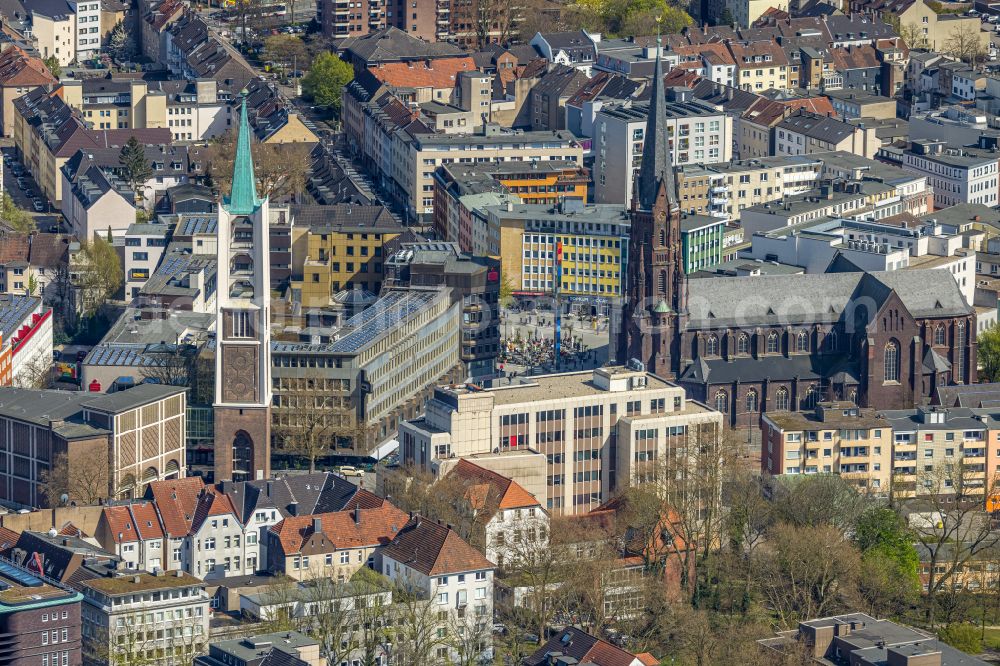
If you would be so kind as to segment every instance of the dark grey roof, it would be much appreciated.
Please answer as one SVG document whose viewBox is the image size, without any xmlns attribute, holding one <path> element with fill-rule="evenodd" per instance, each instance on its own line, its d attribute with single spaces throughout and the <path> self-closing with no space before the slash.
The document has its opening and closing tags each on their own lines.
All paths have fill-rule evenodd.
<svg viewBox="0 0 1000 666">
<path fill-rule="evenodd" d="M 958 407 L 979 408 L 989 406 L 1000 406 L 1000 383 L 986 383 L 982 384 L 960 385 L 938 387 L 938 401 L 944 407 Z"/>
<path fill-rule="evenodd" d="M 730 359 L 701 359 L 684 370 L 680 378 L 681 382 L 708 383 L 757 382 L 766 378 L 777 381 L 794 379 L 807 380 L 819 379 L 829 374 L 828 370 L 842 364 L 844 360 L 840 357 L 829 357 L 812 354 L 795 354 L 790 356 L 770 355 L 759 358 L 737 357 Z"/>
<path fill-rule="evenodd" d="M 688 281 L 689 328 L 719 328 L 733 325 L 744 326 L 829 322 L 839 321 L 854 300 L 866 298 L 878 308 L 894 290 L 912 316 L 920 318 L 963 316 L 972 312 L 950 272 L 930 269 L 867 273 L 837 273 L 707 278 Z M 876 313 L 868 311 L 869 318 Z"/>
<path fill-rule="evenodd" d="M 25 7 L 29 12 L 37 13 L 43 16 L 52 17 L 66 16 L 70 15 L 72 11 L 68 3 L 64 0 L 29 0 L 25 3 Z"/>
<path fill-rule="evenodd" d="M 963 407 L 953 407 L 943 410 L 945 418 L 942 423 L 926 422 L 922 415 L 924 410 L 920 409 L 894 410 L 879 411 L 879 415 L 891 422 L 893 428 L 896 432 L 907 431 L 934 430 L 982 430 L 990 427 L 990 423 L 985 423 L 979 419 L 979 412 Z"/>
<path fill-rule="evenodd" d="M 271 480 L 258 480 L 232 484 L 223 484 L 222 491 L 230 497 L 246 522 L 256 509 L 267 508 L 275 508 L 285 517 L 292 515 L 308 515 L 338 511 L 344 508 L 358 490 L 357 486 L 337 475 L 329 472 L 316 472 L 314 473 L 284 477 Z"/>
<path fill-rule="evenodd" d="M 90 394 L 88 399 L 81 401 L 82 406 L 99 411 L 114 413 L 130 410 L 187 391 L 186 387 L 144 383 L 127 390 L 106 394 Z"/>
<path fill-rule="evenodd" d="M 357 205 L 347 203 L 330 205 L 293 205 L 290 210 L 296 226 L 305 226 L 318 233 L 327 228 L 333 231 L 350 231 L 356 229 L 360 231 L 404 231 L 405 229 L 392 215 L 384 205 Z"/>
<path fill-rule="evenodd" d="M 850 124 L 836 119 L 802 110 L 798 110 L 795 114 L 784 119 L 776 126 L 779 130 L 792 131 L 817 140 L 836 144 L 853 134 L 858 129 Z"/>
<path fill-rule="evenodd" d="M 353 59 L 358 59 L 367 63 L 388 62 L 396 62 L 428 58 L 451 57 L 460 57 L 466 55 L 462 49 L 446 42 L 426 42 L 394 27 L 388 28 L 357 37 L 345 39 L 339 46 Z"/>
</svg>

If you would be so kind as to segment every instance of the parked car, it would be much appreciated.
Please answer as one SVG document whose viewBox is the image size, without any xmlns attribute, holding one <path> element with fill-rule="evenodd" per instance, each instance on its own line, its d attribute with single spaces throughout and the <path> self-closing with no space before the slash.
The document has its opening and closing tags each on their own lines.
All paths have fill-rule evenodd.
<svg viewBox="0 0 1000 666">
<path fill-rule="evenodd" d="M 338 471 L 342 476 L 347 477 L 364 477 L 364 471 L 352 466 L 346 465 L 340 467 Z"/>
<path fill-rule="evenodd" d="M 35 212 L 42 212 L 45 210 L 45 206 L 40 199 L 33 199 L 33 205 Z"/>
</svg>

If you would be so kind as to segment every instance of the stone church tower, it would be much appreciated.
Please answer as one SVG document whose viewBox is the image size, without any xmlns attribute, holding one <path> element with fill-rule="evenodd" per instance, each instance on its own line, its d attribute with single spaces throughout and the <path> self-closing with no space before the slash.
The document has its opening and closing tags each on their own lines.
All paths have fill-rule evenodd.
<svg viewBox="0 0 1000 666">
<path fill-rule="evenodd" d="M 653 76 L 650 103 L 644 135 L 643 154 L 630 208 L 631 230 L 627 270 L 627 292 L 624 305 L 618 361 L 622 363 L 641 361 L 647 370 L 667 379 L 675 378 L 680 370 L 679 327 L 683 326 L 687 314 L 686 293 L 686 278 L 683 268 L 678 197 L 671 157 L 672 153 L 666 118 L 666 99 L 661 58 L 658 53 Z"/>
<path fill-rule="evenodd" d="M 218 208 L 216 371 L 214 410 L 215 444 L 215 481 L 266 479 L 270 474 L 271 404 L 272 398 L 270 342 L 270 280 L 268 224 L 269 214 L 268 200 L 257 196 L 245 99 L 241 108 L 231 194 Z"/>
</svg>

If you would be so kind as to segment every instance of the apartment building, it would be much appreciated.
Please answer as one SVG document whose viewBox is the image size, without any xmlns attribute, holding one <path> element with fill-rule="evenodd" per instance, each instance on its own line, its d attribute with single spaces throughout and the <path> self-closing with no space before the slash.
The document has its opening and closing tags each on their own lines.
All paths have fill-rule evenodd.
<svg viewBox="0 0 1000 666">
<path fill-rule="evenodd" d="M 723 218 L 707 215 L 682 215 L 680 223 L 680 232 L 682 247 L 682 260 L 685 273 L 692 273 L 699 270 L 709 269 L 723 261 L 723 248 L 726 223 Z"/>
<path fill-rule="evenodd" d="M 74 234 L 79 239 L 89 241 L 99 236 L 107 241 L 109 235 L 120 238 L 135 220 L 136 210 L 136 196 L 127 183 L 110 170 L 103 169 L 81 149 L 60 168 L 63 197 L 61 204 L 62 212 Z"/>
<path fill-rule="evenodd" d="M 840 476 L 861 491 L 888 492 L 892 478 L 893 461 L 892 425 L 872 409 L 861 408 L 852 402 L 816 402 L 814 411 L 788 412 L 770 411 L 762 417 L 762 440 L 764 448 L 761 463 L 762 472 L 771 475 L 832 474 Z M 814 396 L 805 399 L 816 401 Z"/>
<path fill-rule="evenodd" d="M 360 568 L 373 564 L 375 550 L 390 541 L 408 522 L 410 515 L 385 500 L 361 490 L 362 497 L 355 497 L 348 506 L 339 511 L 319 514 L 287 517 L 268 530 L 268 570 L 298 580 L 329 579 L 345 584 Z"/>
<path fill-rule="evenodd" d="M 453 631 L 479 636 L 493 624 L 493 614 L 495 565 L 465 541 L 450 527 L 417 515 L 407 522 L 392 539 L 376 554 L 376 568 L 399 587 L 423 600 L 430 601 L 435 608 L 439 636 Z M 447 664 L 456 657 L 456 647 L 445 644 L 435 648 L 432 664 Z M 489 648 L 484 642 L 482 649 L 485 654 Z"/>
<path fill-rule="evenodd" d="M 331 0 L 316 0 L 316 19 L 325 39 L 339 39 L 360 36 L 387 28 L 387 15 L 392 13 L 391 5 L 384 0 L 366 0 L 361 3 Z"/>
<path fill-rule="evenodd" d="M 342 290 L 364 289 L 374 296 L 380 292 L 385 275 L 385 260 L 399 248 L 401 243 L 413 239 L 413 234 L 405 229 L 384 206 L 362 206 L 343 204 L 334 206 L 294 206 L 291 212 L 296 235 L 293 245 L 292 273 L 302 279 L 292 279 L 291 286 L 304 308 L 330 307 Z"/>
<path fill-rule="evenodd" d="M 0 475 L 0 498 L 26 506 L 45 506 L 59 500 L 45 497 L 45 475 L 53 464 L 65 464 L 71 479 L 78 465 L 107 480 L 107 497 L 120 498 L 140 495 L 151 481 L 184 476 L 185 466 L 185 388 L 143 383 L 126 391 L 108 394 L 10 388 L 0 388 L 0 430 L 11 444 L 3 456 L 6 460 L 5 472 Z"/>
<path fill-rule="evenodd" d="M 537 204 L 508 204 L 483 208 L 490 228 L 500 239 L 501 274 L 511 281 L 515 294 L 523 300 L 536 296 L 549 296 L 555 293 L 557 275 L 561 269 L 560 292 L 581 305 L 602 306 L 601 311 L 606 311 L 608 304 L 618 303 L 624 294 L 624 268 L 627 264 L 627 253 L 630 219 L 622 206 L 611 204 L 585 204 L 582 200 L 568 199 L 556 206 Z"/>
<path fill-rule="evenodd" d="M 124 264 L 125 294 L 127 299 L 137 298 L 142 288 L 154 273 L 164 254 L 171 229 L 171 225 L 158 223 L 153 224 L 147 223 L 140 224 L 132 222 L 126 230 L 124 236 L 125 251 Z"/>
<path fill-rule="evenodd" d="M 1000 457 L 990 452 L 990 433 L 996 422 L 983 410 L 958 407 L 946 408 L 927 406 L 909 410 L 887 410 L 879 413 L 891 426 L 893 433 L 893 493 L 901 497 L 924 493 L 945 494 L 959 490 L 964 494 L 976 494 L 995 487 L 997 476 L 996 462 Z M 935 357 L 930 362 L 943 367 L 943 358 Z M 948 335 L 943 329 L 940 335 Z"/>
<path fill-rule="evenodd" d="M 430 222 L 433 218 L 435 170 L 442 165 L 465 162 L 491 163 L 559 160 L 572 162 L 579 166 L 583 164 L 583 146 L 572 133 L 564 130 L 537 132 L 505 129 L 487 124 L 482 134 L 455 135 L 397 132 L 393 134 L 391 163 L 383 164 L 381 168 L 389 170 L 398 202 L 405 206 L 409 215 Z"/>
<path fill-rule="evenodd" d="M 215 79 L 206 79 L 153 82 L 131 79 L 88 78 L 61 83 L 62 96 L 66 104 L 80 111 L 82 119 L 95 129 L 128 129 L 169 128 L 174 140 L 206 140 L 220 136 L 230 129 L 231 117 L 227 101 L 221 97 Z"/>
<path fill-rule="evenodd" d="M 489 561 L 497 564 L 498 569 L 503 570 L 505 563 L 514 566 L 527 555 L 524 544 L 529 544 L 540 552 L 548 548 L 549 517 L 539 501 L 515 481 L 473 463 L 467 459 L 460 459 L 448 475 L 465 485 L 468 504 L 462 508 L 475 517 L 475 527 L 482 530 L 481 541 L 484 545 L 484 553 Z"/>
<path fill-rule="evenodd" d="M 295 631 L 282 631 L 274 633 L 257 635 L 221 641 L 214 641 L 209 646 L 209 654 L 198 656 L 194 661 L 194 666 L 247 666 L 261 660 L 261 664 L 269 662 L 279 663 L 284 661 L 292 666 L 326 666 L 326 657 L 321 655 L 320 643 L 310 637 Z"/>
<path fill-rule="evenodd" d="M 819 178 L 823 161 L 819 157 L 802 155 L 787 157 L 766 157 L 748 160 L 739 160 L 711 167 L 707 175 L 710 198 L 708 213 L 722 215 L 731 220 L 739 220 L 743 209 L 778 200 L 785 196 L 802 194 L 814 188 Z"/>
<path fill-rule="evenodd" d="M 800 155 L 831 151 L 843 151 L 873 159 L 881 144 L 873 128 L 866 128 L 799 109 L 795 114 L 785 118 L 774 127 L 775 155 Z"/>
<path fill-rule="evenodd" d="M 668 448 L 683 449 L 695 441 L 716 441 L 723 416 L 694 401 L 687 400 L 682 389 L 645 372 L 616 366 L 583 372 L 535 377 L 524 383 L 496 389 L 481 390 L 454 386 L 437 388 L 421 418 L 400 423 L 401 457 L 405 462 L 442 476 L 462 458 L 516 481 L 554 513 L 584 513 L 598 506 L 617 490 L 639 481 L 656 479 L 657 461 L 662 461 Z"/>
<path fill-rule="evenodd" d="M 90 128 L 58 94 L 39 87 L 14 101 L 14 140 L 18 155 L 31 173 L 45 198 L 59 206 L 63 197 L 61 168 L 79 150 L 105 150 L 113 148 L 116 156 L 124 144 L 134 135 L 142 144 L 157 147 L 162 150 L 169 148 L 172 137 L 168 128 L 119 130 L 115 129 L 95 130 Z"/>
<path fill-rule="evenodd" d="M 593 170 L 595 203 L 629 205 L 632 197 L 632 187 L 641 162 L 648 109 L 648 103 L 605 105 L 595 116 L 593 144 L 594 162 Z M 672 164 L 676 167 L 699 164 L 708 165 L 726 163 L 732 159 L 733 130 L 732 118 L 723 111 L 704 102 L 687 99 L 687 91 L 680 90 L 667 103 L 666 117 L 669 146 L 672 154 Z"/>
<path fill-rule="evenodd" d="M 992 207 L 998 204 L 998 161 L 995 155 L 988 153 L 980 155 L 965 151 L 945 150 L 945 142 L 937 140 L 923 139 L 911 141 L 911 148 L 902 152 L 902 165 L 904 169 L 927 177 L 927 182 L 934 193 L 934 204 L 936 208 L 944 208 L 962 203 L 977 203 Z"/>
<path fill-rule="evenodd" d="M 81 633 L 81 594 L 72 588 L 6 558 L 0 558 L 0 581 L 3 585 L 3 593 L 0 597 L 0 628 L 5 636 L 2 652 L 4 661 L 14 666 L 61 666 L 82 666 Z"/>
<path fill-rule="evenodd" d="M 43 298 L 25 295 L 26 288 L 20 295 L 0 294 L 0 386 L 10 386 L 33 388 L 48 384 L 53 348 L 53 332 L 52 309 L 43 305 Z"/>
<path fill-rule="evenodd" d="M 14 124 L 14 100 L 39 87 L 57 84 L 58 80 L 51 73 L 40 58 L 17 46 L 11 45 L 0 56 L 0 120 L 3 136 L 8 137 L 13 136 Z"/>
<path fill-rule="evenodd" d="M 769 40 L 743 43 L 731 42 L 729 48 L 735 61 L 735 86 L 745 91 L 756 92 L 772 89 L 783 90 L 789 88 L 788 75 L 789 62 L 786 53 L 776 41 Z M 767 3 L 756 0 L 750 0 L 764 9 Z M 736 4 L 744 3 L 748 0 L 739 0 Z"/>
<path fill-rule="evenodd" d="M 83 595 L 82 622 L 84 653 L 89 662 L 107 662 L 110 654 L 132 655 L 144 663 L 160 666 L 188 663 L 203 650 L 209 639 L 210 601 L 203 582 L 182 571 L 146 573 L 122 569 L 113 561 L 98 563 L 85 563 L 79 570 L 76 585 Z"/>
<path fill-rule="evenodd" d="M 30 17 L 30 26 L 31 34 L 37 45 L 37 49 L 43 59 L 53 57 L 57 60 L 60 66 L 66 67 L 77 58 L 77 19 L 68 0 L 35 0 L 23 8 Z"/>
</svg>

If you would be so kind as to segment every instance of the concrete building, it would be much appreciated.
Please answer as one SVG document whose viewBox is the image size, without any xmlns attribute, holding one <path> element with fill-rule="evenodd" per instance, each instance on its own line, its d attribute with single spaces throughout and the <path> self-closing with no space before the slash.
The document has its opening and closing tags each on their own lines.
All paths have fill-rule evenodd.
<svg viewBox="0 0 1000 666">
<path fill-rule="evenodd" d="M 709 269 L 723 261 L 723 241 L 726 228 L 726 223 L 724 219 L 708 215 L 684 215 L 681 221 L 682 258 L 685 272 L 692 273 L 699 270 Z"/>
<path fill-rule="evenodd" d="M 124 261 L 125 291 L 126 299 L 136 299 L 145 284 L 152 276 L 164 255 L 171 227 L 166 224 L 145 224 L 131 223 L 124 233 L 125 256 Z"/>
<path fill-rule="evenodd" d="M 185 466 L 185 389 L 151 384 L 144 384 L 128 390 L 106 395 L 84 392 L 44 391 L 14 388 L 0 389 L 0 429 L 6 431 L 12 446 L 5 454 L 7 471 L 0 475 L 0 498 L 25 506 L 52 505 L 60 500 L 45 497 L 45 474 L 55 464 L 67 465 L 70 499 L 74 499 L 73 475 L 88 473 L 107 484 L 106 497 L 121 498 L 139 496 L 151 481 L 184 476 Z"/>
<path fill-rule="evenodd" d="M 194 661 L 194 666 L 243 666 L 270 661 L 277 663 L 283 661 L 290 666 L 326 666 L 326 658 L 321 656 L 320 644 L 315 640 L 301 633 L 284 631 L 270 634 L 260 634 L 244 638 L 213 642 L 209 647 L 209 654 L 198 656 Z M 278 653 L 273 657 L 269 657 L 273 653 Z"/>
<path fill-rule="evenodd" d="M 874 128 L 863 128 L 839 120 L 800 110 L 777 124 L 774 129 L 775 139 L 775 155 L 798 155 L 829 151 L 843 151 L 873 159 L 881 144 L 875 134 Z"/>
<path fill-rule="evenodd" d="M 925 664 L 929 666 L 986 666 L 987 662 L 962 652 L 923 632 L 888 620 L 878 620 L 864 613 L 859 612 L 799 622 L 797 629 L 777 633 L 776 637 L 758 641 L 764 650 L 773 650 L 779 653 L 794 653 L 807 645 L 808 655 L 818 663 L 836 658 L 837 653 L 857 666 L 877 666 L 881 664 Z"/>
<path fill-rule="evenodd" d="M 841 119 L 846 120 L 861 118 L 884 119 L 896 119 L 896 102 L 893 98 L 869 92 L 847 89 L 849 90 L 827 91 L 823 94 L 829 98 L 834 109 Z"/>
<path fill-rule="evenodd" d="M 84 564 L 78 573 L 77 587 L 83 594 L 83 630 L 84 650 L 88 660 L 104 661 L 109 653 L 141 654 L 143 660 L 158 666 L 165 666 L 188 662 L 202 652 L 209 638 L 209 599 L 203 582 L 181 571 L 148 573 L 120 569 L 112 562 Z"/>
<path fill-rule="evenodd" d="M 902 167 L 914 173 L 926 175 L 929 186 L 934 190 L 934 207 L 945 208 L 963 203 L 983 204 L 992 207 L 998 204 L 998 161 L 995 154 L 984 152 L 945 150 L 945 142 L 937 140 L 919 140 L 911 142 L 911 148 L 902 153 Z"/>
<path fill-rule="evenodd" d="M 816 404 L 814 412 L 772 412 L 762 416 L 762 472 L 771 475 L 832 474 L 840 476 L 863 492 L 889 493 L 893 472 L 893 433 L 891 424 L 872 410 L 859 408 L 855 403 L 821 402 Z"/>
<path fill-rule="evenodd" d="M 90 159 L 84 151 L 79 151 L 60 168 L 64 196 L 61 203 L 62 212 L 74 233 L 80 240 L 91 241 L 97 236 L 107 240 L 109 236 L 121 238 L 129 226 L 135 221 L 136 209 L 136 196 L 127 184 L 112 171 L 103 169 Z"/>
<path fill-rule="evenodd" d="M 489 206 L 484 208 L 491 234 L 500 237 L 501 274 L 511 281 L 514 292 L 521 300 L 554 295 L 557 265 L 562 260 L 560 292 L 570 301 L 607 313 L 609 306 L 620 302 L 624 287 L 622 267 L 627 261 L 627 247 L 629 232 L 628 218 L 621 206 L 613 204 L 585 204 L 579 200 L 565 200 L 558 206 L 510 203 L 505 206 Z M 561 246 L 562 256 L 557 256 Z"/>
<path fill-rule="evenodd" d="M 585 372 L 543 376 L 519 385 L 482 391 L 459 387 L 438 387 L 422 418 L 400 424 L 401 458 L 406 462 L 443 476 L 462 458 L 514 480 L 537 498 L 545 498 L 545 508 L 555 513 L 584 513 L 596 507 L 618 490 L 655 475 L 655 461 L 661 459 L 668 447 L 682 447 L 697 437 L 712 438 L 721 427 L 721 415 L 696 402 L 686 400 L 683 389 L 644 372 L 615 367 Z"/>
<path fill-rule="evenodd" d="M 627 206 L 631 200 L 633 183 L 638 172 L 644 148 L 643 140 L 649 105 L 636 103 L 629 105 L 605 105 L 597 114 L 594 124 L 593 153 L 594 202 Z M 676 96 L 666 104 L 666 121 L 671 138 L 669 146 L 673 166 L 726 163 L 732 159 L 733 132 L 732 118 L 721 110 L 698 100 L 680 101 Z"/>
<path fill-rule="evenodd" d="M 966 495 L 992 493 L 996 486 L 998 472 L 995 465 L 999 459 L 991 450 L 991 433 L 996 427 L 996 422 L 983 410 L 958 407 L 947 408 L 925 406 L 909 410 L 881 410 L 880 415 L 890 424 L 893 434 L 893 493 L 901 498 L 925 493 L 942 494 L 959 491 Z M 933 358 L 933 362 L 943 366 L 942 359 Z"/>
</svg>

